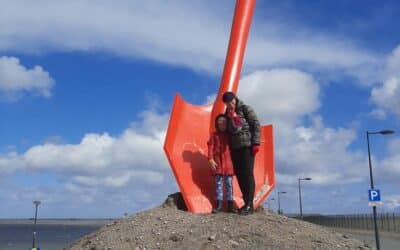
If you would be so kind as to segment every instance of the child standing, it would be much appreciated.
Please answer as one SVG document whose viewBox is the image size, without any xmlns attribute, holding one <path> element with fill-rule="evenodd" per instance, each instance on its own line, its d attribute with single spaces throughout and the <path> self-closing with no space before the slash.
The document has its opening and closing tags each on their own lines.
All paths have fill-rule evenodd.
<svg viewBox="0 0 400 250">
<path fill-rule="evenodd" d="M 229 147 L 229 136 L 227 130 L 228 118 L 223 114 L 221 114 L 216 117 L 215 122 L 215 126 L 216 130 L 211 136 L 208 142 L 208 155 L 210 167 L 211 167 L 215 176 L 217 206 L 211 212 L 216 213 L 222 211 L 223 197 L 223 183 L 225 183 L 226 191 L 226 199 L 228 202 L 228 212 L 235 213 L 237 212 L 233 205 L 233 196 L 232 179 L 234 174 L 233 165 L 231 159 Z"/>
</svg>

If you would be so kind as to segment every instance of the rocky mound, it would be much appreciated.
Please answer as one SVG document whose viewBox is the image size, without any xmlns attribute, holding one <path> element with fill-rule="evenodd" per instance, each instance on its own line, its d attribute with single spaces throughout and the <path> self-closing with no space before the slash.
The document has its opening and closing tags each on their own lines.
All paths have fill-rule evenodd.
<svg viewBox="0 0 400 250">
<path fill-rule="evenodd" d="M 368 245 L 347 236 L 313 224 L 281 216 L 262 209 L 251 215 L 243 216 L 228 213 L 208 214 L 199 215 L 187 212 L 181 196 L 177 193 L 169 196 L 162 206 L 139 213 L 127 218 L 116 221 L 81 239 L 71 245 L 71 249 L 75 250 L 80 249 L 98 250 L 121 249 L 209 249 L 307 249 L 372 249 Z"/>
</svg>

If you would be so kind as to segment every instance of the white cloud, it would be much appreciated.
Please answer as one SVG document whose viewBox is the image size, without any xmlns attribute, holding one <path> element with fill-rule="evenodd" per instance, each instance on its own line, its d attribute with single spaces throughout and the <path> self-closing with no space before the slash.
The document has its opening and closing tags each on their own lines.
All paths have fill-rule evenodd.
<svg viewBox="0 0 400 250">
<path fill-rule="evenodd" d="M 377 87 L 373 88 L 372 92 L 371 93 L 371 97 L 372 101 L 378 105 L 380 107 L 392 112 L 398 116 L 400 116 L 400 109 L 397 107 L 400 107 L 400 78 L 392 77 L 391 78 L 384 82 L 382 86 Z"/>
<path fill-rule="evenodd" d="M 302 34 L 295 38 L 279 35 L 263 34 L 263 30 L 254 31 L 250 37 L 246 58 L 246 64 L 255 68 L 266 67 L 281 67 L 294 65 L 298 68 L 307 69 L 314 71 L 318 68 L 317 73 L 322 69 L 328 71 L 332 71 L 336 74 L 346 74 L 358 78 L 360 84 L 365 85 L 369 85 L 378 79 L 381 68 L 378 63 L 381 59 L 380 55 L 365 51 L 351 44 L 350 39 L 344 42 L 332 36 L 323 36 L 311 30 L 305 30 L 301 27 L 294 29 L 286 27 L 281 28 L 294 34 Z M 275 23 L 267 23 L 264 30 L 268 30 Z"/>
<path fill-rule="evenodd" d="M 72 176 L 72 180 L 78 184 L 90 186 L 98 186 L 119 187 L 124 186 L 133 180 L 139 180 L 139 182 L 144 182 L 150 185 L 156 185 L 162 182 L 165 171 L 169 171 L 165 157 L 162 148 L 164 140 L 165 128 L 168 120 L 166 115 L 158 115 L 150 111 L 146 111 L 140 116 L 144 119 L 142 125 L 151 124 L 146 132 L 141 132 L 133 127 L 126 129 L 119 137 L 112 137 L 106 133 L 102 134 L 86 134 L 79 144 L 56 144 L 46 143 L 41 145 L 33 146 L 24 153 L 19 155 L 14 152 L 9 153 L 5 155 L 0 155 L 0 173 L 11 173 L 17 170 L 25 170 L 36 172 L 44 170 L 60 174 L 66 174 Z"/>
<path fill-rule="evenodd" d="M 24 165 L 23 161 L 19 155 L 16 152 L 12 151 L 6 154 L 0 154 L 0 178 L 1 176 L 2 175 L 11 174 Z"/>
<path fill-rule="evenodd" d="M 45 0 L 38 2 L 16 0 L 2 3 L 0 18 L 3 27 L 0 31 L 0 50 L 9 50 L 36 53 L 43 53 L 49 51 L 104 51 L 125 57 L 143 58 L 174 65 L 182 65 L 193 69 L 219 73 L 224 62 L 230 29 L 232 13 L 234 9 L 234 1 L 220 3 L 216 1 L 138 1 L 81 1 L 70 1 L 66 2 Z M 255 19 L 253 23 L 246 56 L 246 64 L 249 70 L 277 66 L 299 66 L 341 70 L 348 73 L 371 81 L 370 68 L 374 68 L 379 60 L 379 56 L 356 47 L 349 38 L 330 36 L 306 28 L 299 25 L 295 27 L 272 20 Z"/>
<path fill-rule="evenodd" d="M 22 65 L 20 63 L 19 59 L 14 57 L 0 57 L 0 94 L 1 94 L 8 98 L 15 99 L 19 97 L 24 93 L 30 92 L 46 97 L 51 97 L 51 90 L 54 84 L 54 80 L 51 77 L 48 72 L 44 71 L 41 66 L 35 66 L 31 69 L 28 69 Z"/>
<path fill-rule="evenodd" d="M 379 166 L 379 168 L 377 174 L 379 177 L 381 179 L 396 183 L 397 183 L 400 178 L 400 164 L 399 166 L 400 158 L 400 139 L 391 139 L 388 145 L 388 154 L 381 162 L 377 162 L 375 165 Z"/>
<path fill-rule="evenodd" d="M 32 147 L 22 156 L 27 168 L 38 169 L 70 170 L 78 169 L 82 171 L 97 171 L 106 168 L 111 163 L 107 158 L 107 152 L 109 152 L 115 140 L 107 134 L 100 135 L 96 134 L 86 134 L 79 144 L 75 145 L 63 145 L 45 144 Z"/>
<path fill-rule="evenodd" d="M 134 171 L 124 170 L 112 173 L 108 173 L 108 175 L 98 176 L 99 175 L 83 176 L 74 176 L 71 181 L 76 184 L 91 187 L 101 186 L 109 188 L 117 188 L 125 186 L 131 182 L 135 182 L 136 184 L 143 183 L 156 186 L 163 183 L 164 179 L 163 172 L 159 171 L 135 169 Z"/>
<path fill-rule="evenodd" d="M 158 205 L 165 199 L 168 194 L 177 190 L 176 184 L 163 151 L 163 146 L 168 115 L 155 113 L 157 111 L 147 110 L 140 114 L 141 123 L 134 123 L 119 136 L 113 137 L 106 133 L 102 134 L 86 134 L 78 144 L 63 144 L 58 141 L 56 145 L 49 142 L 35 146 L 20 154 L 13 152 L 0 155 L 0 175 L 2 179 L 0 189 L 5 188 L 7 177 L 17 173 L 21 175 L 27 175 L 34 179 L 36 175 L 41 180 L 51 177 L 57 181 L 56 190 L 44 192 L 52 182 L 47 180 L 33 184 L 32 190 L 28 191 L 19 186 L 9 195 L 3 193 L 4 199 L 14 199 L 14 204 L 19 204 L 27 199 L 42 199 L 49 207 L 66 206 L 72 206 L 71 210 L 75 216 L 109 216 L 113 213 L 120 214 L 124 211 L 141 210 L 150 206 Z M 99 203 L 109 211 L 95 209 Z M 53 210 L 48 212 L 49 216 L 57 211 Z M 82 211 L 82 202 L 86 208 L 84 212 Z M 81 205 L 70 205 L 71 202 Z M 91 206 L 94 210 L 90 214 Z"/>
<path fill-rule="evenodd" d="M 385 110 L 377 108 L 378 109 L 373 109 L 368 115 L 371 117 L 381 120 L 382 120 L 386 119 L 387 115 L 387 111 L 386 113 Z"/>
<path fill-rule="evenodd" d="M 373 88 L 371 92 L 371 101 L 377 105 L 381 109 L 391 112 L 400 117 L 400 109 L 397 107 L 400 107 L 400 46 L 398 46 L 392 53 L 388 58 L 385 81 L 381 85 Z"/>
<path fill-rule="evenodd" d="M 395 210 L 395 209 L 400 207 L 400 195 L 388 195 L 388 196 L 384 198 L 383 202 L 385 207 L 389 208 L 387 209 L 390 210 Z"/>
<path fill-rule="evenodd" d="M 365 156 L 362 152 L 350 150 L 350 146 L 356 138 L 356 131 L 344 128 L 335 128 L 325 127 L 320 116 L 314 116 L 310 126 L 295 126 L 287 124 L 274 124 L 275 160 L 278 182 L 294 185 L 299 177 L 313 177 L 313 184 L 332 185 L 346 183 L 356 183 L 362 181 L 366 176 L 366 172 L 359 171 L 365 166 Z"/>
<path fill-rule="evenodd" d="M 292 175 L 292 183 L 295 183 L 298 177 L 305 176 L 311 176 L 314 183 L 321 184 L 334 184 L 350 182 L 360 182 L 365 176 L 358 171 L 363 168 L 365 155 L 357 151 L 352 151 L 348 148 L 354 141 L 356 137 L 356 131 L 350 129 L 325 127 L 321 118 L 317 116 L 313 118 L 312 124 L 308 127 L 302 126 L 293 127 L 289 126 L 278 128 L 276 130 L 276 160 L 277 169 L 287 175 Z"/>
<path fill-rule="evenodd" d="M 400 44 L 398 47 L 393 50 L 392 54 L 388 57 L 387 68 L 387 74 L 392 75 L 400 76 Z"/>
<path fill-rule="evenodd" d="M 206 68 L 211 70 L 211 65 L 215 60 L 219 59 L 220 49 L 225 47 L 226 39 L 222 39 L 230 32 L 225 29 L 224 25 L 229 26 L 229 20 L 222 20 L 202 2 L 154 1 L 116 1 L 112 2 L 102 1 L 74 1 L 64 2 L 44 1 L 33 3 L 22 1 L 16 1 L 12 3 L 2 3 L 2 10 L 0 10 L 0 22 L 7 28 L 0 30 L 0 49 L 33 52 L 43 52 L 50 50 L 106 51 L 126 57 L 134 57 L 145 58 L 173 64 L 188 65 L 198 69 Z M 94 16 L 102 18 L 87 18 Z M 13 13 L 13 15 L 6 15 L 6 13 Z"/>
<path fill-rule="evenodd" d="M 276 69 L 268 71 L 258 71 L 244 77 L 240 82 L 238 90 L 239 97 L 249 103 L 255 108 L 261 119 L 265 122 L 288 122 L 292 124 L 305 115 L 311 114 L 318 109 L 320 105 L 319 96 L 320 89 L 318 84 L 311 75 L 297 70 L 283 69 Z"/>
</svg>

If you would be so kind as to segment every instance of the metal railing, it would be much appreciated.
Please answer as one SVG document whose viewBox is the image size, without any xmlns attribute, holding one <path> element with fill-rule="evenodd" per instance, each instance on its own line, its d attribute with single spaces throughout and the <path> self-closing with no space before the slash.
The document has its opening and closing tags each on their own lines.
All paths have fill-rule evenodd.
<svg viewBox="0 0 400 250">
<path fill-rule="evenodd" d="M 334 227 L 355 229 L 370 230 L 374 229 L 373 214 L 354 214 L 352 215 L 303 215 L 303 220 L 316 224 L 329 227 Z M 390 213 L 381 213 L 377 215 L 377 224 L 380 230 L 388 232 L 400 232 L 400 214 Z"/>
</svg>

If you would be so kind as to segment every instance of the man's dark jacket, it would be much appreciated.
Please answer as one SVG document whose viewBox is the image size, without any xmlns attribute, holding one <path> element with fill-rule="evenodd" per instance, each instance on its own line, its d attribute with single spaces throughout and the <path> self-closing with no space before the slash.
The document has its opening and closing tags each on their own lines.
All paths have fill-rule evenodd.
<svg viewBox="0 0 400 250">
<path fill-rule="evenodd" d="M 253 109 L 248 105 L 244 104 L 241 100 L 237 99 L 237 102 L 235 110 L 236 114 L 243 120 L 243 125 L 240 131 L 237 132 L 236 133 L 231 120 L 228 124 L 228 130 L 230 133 L 231 138 L 230 143 L 230 149 L 237 149 L 245 147 L 250 147 L 253 145 L 260 145 L 260 124 L 258 119 Z M 224 113 L 227 114 L 227 112 Z"/>
</svg>

